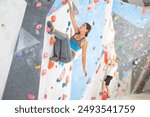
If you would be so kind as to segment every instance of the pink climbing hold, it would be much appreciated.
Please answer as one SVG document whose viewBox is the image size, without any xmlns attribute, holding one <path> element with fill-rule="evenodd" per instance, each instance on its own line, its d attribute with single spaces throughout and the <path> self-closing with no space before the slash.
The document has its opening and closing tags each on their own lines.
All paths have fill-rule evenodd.
<svg viewBox="0 0 150 117">
<path fill-rule="evenodd" d="M 27 97 L 29 100 L 34 100 L 35 99 L 35 95 L 31 94 L 33 93 L 29 93 L 28 92 Z"/>
<path fill-rule="evenodd" d="M 55 8 L 53 8 L 49 10 L 51 11 L 49 12 L 52 12 L 52 14 L 55 10 Z"/>
<path fill-rule="evenodd" d="M 46 32 L 50 32 L 51 30 L 51 28 L 47 27 L 46 28 Z"/>
<path fill-rule="evenodd" d="M 42 3 L 40 2 L 36 2 L 35 5 L 36 8 L 38 8 L 42 6 Z"/>
<path fill-rule="evenodd" d="M 66 81 L 67 85 L 70 81 L 70 79 L 68 75 L 67 74 Z"/>
<path fill-rule="evenodd" d="M 47 99 L 47 95 L 45 93 L 44 98 L 45 99 Z"/>
<path fill-rule="evenodd" d="M 94 3 L 97 3 L 101 0 L 94 0 Z"/>
<path fill-rule="evenodd" d="M 38 30 L 40 30 L 42 28 L 42 24 L 37 24 L 35 28 Z"/>
<path fill-rule="evenodd" d="M 143 7 L 142 12 L 142 16 L 143 16 L 147 13 L 149 9 L 147 7 Z"/>
<path fill-rule="evenodd" d="M 49 54 L 48 53 L 44 53 L 43 56 L 44 60 L 46 58 L 48 58 Z"/>
<path fill-rule="evenodd" d="M 94 8 L 95 4 L 93 1 L 88 7 L 88 10 L 92 10 Z"/>
<path fill-rule="evenodd" d="M 46 75 L 47 73 L 47 71 L 46 70 L 42 70 L 42 76 Z"/>
</svg>

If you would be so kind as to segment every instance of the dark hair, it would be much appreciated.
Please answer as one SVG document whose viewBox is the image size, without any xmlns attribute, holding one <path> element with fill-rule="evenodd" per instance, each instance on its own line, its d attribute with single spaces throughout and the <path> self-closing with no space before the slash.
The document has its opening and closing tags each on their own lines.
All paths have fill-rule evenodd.
<svg viewBox="0 0 150 117">
<path fill-rule="evenodd" d="M 85 25 L 86 23 L 86 29 L 88 30 L 86 34 L 84 35 L 87 37 L 92 28 L 90 24 L 86 22 Z"/>
</svg>

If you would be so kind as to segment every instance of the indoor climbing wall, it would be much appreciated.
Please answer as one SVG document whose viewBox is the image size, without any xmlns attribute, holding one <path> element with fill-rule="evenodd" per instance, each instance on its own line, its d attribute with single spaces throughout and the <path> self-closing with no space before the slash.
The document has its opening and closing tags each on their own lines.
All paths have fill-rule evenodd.
<svg viewBox="0 0 150 117">
<path fill-rule="evenodd" d="M 19 0 L 15 3 L 11 0 L 9 1 L 1 0 L 0 7 L 0 17 L 1 15 L 0 22 L 0 44 L 1 42 L 0 51 L 1 55 L 0 56 L 0 91 L 0 99 L 2 99 L 6 83 L 7 83 L 8 76 L 11 65 L 12 59 L 13 59 L 13 55 L 17 41 L 17 37 L 23 20 L 23 18 L 25 11 L 27 5 L 25 1 L 19 1 Z"/>
<path fill-rule="evenodd" d="M 104 13 L 105 7 L 105 0 L 79 0 L 80 4 L 80 13 L 77 15 L 76 16 L 78 24 L 80 25 L 85 22 L 91 23 L 92 29 L 87 38 L 86 39 L 88 40 L 87 57 L 87 73 L 88 73 L 86 77 L 84 75 L 82 64 L 82 58 L 80 57 L 73 62 L 73 72 L 72 76 L 71 95 L 71 100 L 80 100 L 87 86 L 87 84 L 92 78 L 92 77 L 96 70 L 99 65 L 100 56 L 102 49 L 102 45 L 104 24 L 104 20 L 105 12 Z"/>
<path fill-rule="evenodd" d="M 83 95 L 82 99 L 85 100 L 99 100 L 101 99 L 102 83 L 103 80 L 105 75 L 106 68 L 107 62 L 108 64 L 108 59 L 113 58 L 111 57 L 116 56 L 115 54 L 114 43 L 114 39 L 115 33 L 113 24 L 112 15 L 111 16 L 112 10 L 113 0 L 108 0 L 107 2 L 106 0 L 105 17 L 104 29 L 103 36 L 102 45 L 103 49 L 101 54 L 100 56 L 100 60 L 98 61 L 99 67 L 98 65 L 97 69 L 93 75 L 90 81 L 86 83 L 88 84 L 86 89 Z M 114 90 L 114 85 L 112 84 L 110 84 L 110 88 L 111 86 Z M 115 76 L 117 77 L 112 80 L 116 81 L 116 78 L 119 76 Z"/>
<path fill-rule="evenodd" d="M 117 99 L 121 97 L 123 95 L 129 94 L 132 90 L 138 78 L 137 76 L 140 74 L 135 74 L 134 69 L 136 72 L 136 69 L 135 69 L 138 63 L 138 71 L 142 70 L 142 66 L 139 66 L 139 64 L 142 60 L 142 56 L 146 55 L 148 51 L 150 48 L 149 43 L 150 45 L 150 35 L 149 31 L 150 27 L 149 23 L 150 21 L 150 11 L 148 8 L 144 7 L 142 9 L 142 7 L 126 3 L 116 0 L 114 0 L 113 13 L 113 18 L 114 26 L 116 34 L 115 35 L 115 47 L 116 53 L 120 59 L 121 60 L 119 63 L 119 70 L 118 70 L 120 74 L 118 84 L 118 89 L 120 89 L 122 87 L 124 87 L 124 92 L 120 91 L 116 89 L 116 90 L 118 93 L 118 97 L 116 98 L 114 96 L 114 99 Z M 127 12 L 126 14 L 124 13 Z M 135 60 L 135 64 L 134 62 Z"/>
<path fill-rule="evenodd" d="M 45 27 L 44 42 L 44 47 L 43 49 L 42 60 L 41 75 L 40 80 L 39 95 L 39 99 L 58 100 L 63 100 L 70 99 L 71 85 L 72 67 L 72 62 L 65 64 L 61 62 L 59 62 L 49 61 L 49 58 L 53 56 L 53 46 L 55 42 L 55 39 L 53 34 L 49 34 L 48 32 L 47 23 L 49 21 L 51 21 L 56 29 L 60 31 L 69 35 L 69 37 L 72 36 L 73 31 L 71 22 L 70 17 L 69 10 L 69 6 L 64 2 L 61 1 L 63 0 L 58 0 L 60 1 L 55 2 L 48 15 L 47 15 Z"/>
<path fill-rule="evenodd" d="M 39 92 L 39 99 L 53 99 L 57 100 L 72 99 L 80 99 L 83 93 L 86 86 L 86 82 L 91 78 L 91 76 L 95 71 L 98 65 L 99 57 L 101 50 L 101 46 L 103 27 L 103 22 L 104 12 L 103 12 L 105 1 L 103 0 L 102 1 L 96 0 L 88 0 L 90 1 L 85 0 L 81 1 L 75 0 L 73 0 L 73 8 L 76 15 L 77 22 L 78 26 L 85 22 L 89 22 L 92 26 L 92 30 L 87 38 L 89 42 L 89 44 L 87 52 L 87 65 L 88 75 L 89 76 L 85 77 L 83 72 L 80 53 L 82 52 L 80 50 L 79 55 L 75 60 L 70 63 L 66 64 L 64 64 L 60 62 L 49 62 L 48 58 L 53 55 L 53 35 L 49 35 L 45 30 L 44 46 L 41 73 L 40 85 Z M 70 36 L 74 33 L 72 27 L 69 14 L 68 5 L 64 2 L 61 1 L 63 0 L 60 0 L 56 2 L 55 3 L 48 14 L 47 18 L 47 22 L 48 20 L 52 21 L 54 25 L 58 30 L 68 34 Z"/>
</svg>

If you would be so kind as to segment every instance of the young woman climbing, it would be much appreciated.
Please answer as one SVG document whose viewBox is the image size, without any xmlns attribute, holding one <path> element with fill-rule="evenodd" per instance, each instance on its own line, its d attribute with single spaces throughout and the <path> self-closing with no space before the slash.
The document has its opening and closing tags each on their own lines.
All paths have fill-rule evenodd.
<svg viewBox="0 0 150 117">
<path fill-rule="evenodd" d="M 80 27 L 77 25 L 75 15 L 72 6 L 70 2 L 70 0 L 66 0 L 67 4 L 68 2 L 70 12 L 70 16 L 75 33 L 70 39 L 69 39 L 67 34 L 61 32 L 54 28 L 54 27 L 50 21 L 47 22 L 47 26 L 51 29 L 49 32 L 49 33 L 54 35 L 56 39 L 56 41 L 54 45 L 54 56 L 49 59 L 55 61 L 60 61 L 64 63 L 67 63 L 73 60 L 75 56 L 76 53 L 81 49 L 82 49 L 82 61 L 83 69 L 85 76 L 87 76 L 86 63 L 86 55 L 88 44 L 88 40 L 87 42 L 86 38 L 91 29 L 91 25 L 88 23 L 87 22 L 81 25 Z"/>
</svg>

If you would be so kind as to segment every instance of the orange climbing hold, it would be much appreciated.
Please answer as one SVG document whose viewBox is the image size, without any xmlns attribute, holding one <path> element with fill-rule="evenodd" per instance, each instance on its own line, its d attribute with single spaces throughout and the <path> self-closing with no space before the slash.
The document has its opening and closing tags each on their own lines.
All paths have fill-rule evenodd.
<svg viewBox="0 0 150 117">
<path fill-rule="evenodd" d="M 42 3 L 40 2 L 36 2 L 35 5 L 36 8 L 38 8 L 42 6 Z"/>
<path fill-rule="evenodd" d="M 108 62 L 108 52 L 105 52 L 104 55 L 104 63 L 107 64 Z"/>
<path fill-rule="evenodd" d="M 52 16 L 51 17 L 51 22 L 55 22 L 56 20 L 56 16 L 54 15 Z"/>
<path fill-rule="evenodd" d="M 119 72 L 115 72 L 114 75 L 117 79 L 119 76 Z"/>
<path fill-rule="evenodd" d="M 52 61 L 49 61 L 48 65 L 48 69 L 52 69 L 54 67 L 54 63 L 56 62 Z"/>
<path fill-rule="evenodd" d="M 54 45 L 55 41 L 56 41 L 54 37 L 51 37 L 49 43 L 50 45 Z"/>
</svg>

